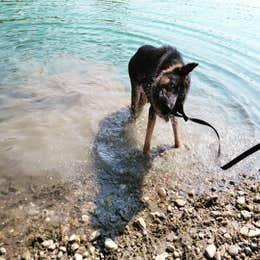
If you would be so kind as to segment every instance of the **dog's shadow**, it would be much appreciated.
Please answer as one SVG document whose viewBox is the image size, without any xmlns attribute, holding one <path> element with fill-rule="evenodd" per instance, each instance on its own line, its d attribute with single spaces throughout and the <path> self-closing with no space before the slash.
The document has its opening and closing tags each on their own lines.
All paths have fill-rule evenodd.
<svg viewBox="0 0 260 260">
<path fill-rule="evenodd" d="M 144 177 L 148 172 L 151 166 L 153 158 L 157 156 L 156 152 L 152 151 L 152 156 L 148 158 L 144 156 L 137 143 L 135 136 L 136 132 L 135 123 L 129 122 L 129 108 L 124 108 L 108 116 L 100 123 L 93 150 L 94 154 L 94 164 L 96 171 L 98 186 L 98 193 L 95 200 L 96 208 L 92 218 L 92 225 L 96 228 L 100 229 L 103 236 L 115 237 L 123 232 L 124 228 L 133 217 L 145 207 L 142 197 L 142 186 Z"/>
</svg>

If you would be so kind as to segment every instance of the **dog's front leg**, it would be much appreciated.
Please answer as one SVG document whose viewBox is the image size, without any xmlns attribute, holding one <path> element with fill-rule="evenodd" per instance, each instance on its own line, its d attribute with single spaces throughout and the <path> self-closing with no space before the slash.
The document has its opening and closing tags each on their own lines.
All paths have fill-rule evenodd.
<svg viewBox="0 0 260 260">
<path fill-rule="evenodd" d="M 150 106 L 148 118 L 148 122 L 147 127 L 145 141 L 143 151 L 144 154 L 148 155 L 150 151 L 150 148 L 151 140 L 154 128 L 156 120 L 156 114 L 152 106 Z"/>
<path fill-rule="evenodd" d="M 174 117 L 171 118 L 172 127 L 174 132 L 175 148 L 180 148 L 181 146 L 181 144 L 179 136 L 179 131 L 178 120 Z"/>
</svg>

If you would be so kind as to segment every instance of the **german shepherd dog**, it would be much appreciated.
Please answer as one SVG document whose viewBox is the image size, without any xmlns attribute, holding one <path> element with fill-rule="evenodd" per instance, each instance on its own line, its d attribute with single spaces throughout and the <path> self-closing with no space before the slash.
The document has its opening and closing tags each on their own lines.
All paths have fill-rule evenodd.
<svg viewBox="0 0 260 260">
<path fill-rule="evenodd" d="M 150 103 L 148 122 L 143 150 L 144 154 L 149 154 L 152 135 L 156 120 L 156 114 L 167 121 L 171 120 L 171 123 L 173 128 L 175 143 L 175 147 L 178 148 L 181 146 L 179 135 L 178 123 L 175 114 L 182 111 L 181 110 L 190 86 L 190 78 L 189 73 L 199 64 L 193 63 L 184 64 L 181 54 L 174 48 L 170 46 L 163 46 L 158 48 L 148 45 L 144 45 L 138 49 L 134 56 L 130 59 L 128 67 L 129 75 L 131 83 L 131 115 L 133 119 L 136 119 L 140 114 L 145 104 L 148 102 Z"/>
</svg>

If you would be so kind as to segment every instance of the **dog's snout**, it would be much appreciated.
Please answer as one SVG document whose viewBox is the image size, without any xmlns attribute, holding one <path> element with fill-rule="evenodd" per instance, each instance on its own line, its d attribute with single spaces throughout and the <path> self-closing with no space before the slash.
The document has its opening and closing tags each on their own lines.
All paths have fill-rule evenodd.
<svg viewBox="0 0 260 260">
<path fill-rule="evenodd" d="M 169 96 L 167 101 L 167 105 L 170 110 L 174 110 L 173 109 L 176 103 L 177 98 L 178 97 L 172 94 L 170 95 Z"/>
</svg>

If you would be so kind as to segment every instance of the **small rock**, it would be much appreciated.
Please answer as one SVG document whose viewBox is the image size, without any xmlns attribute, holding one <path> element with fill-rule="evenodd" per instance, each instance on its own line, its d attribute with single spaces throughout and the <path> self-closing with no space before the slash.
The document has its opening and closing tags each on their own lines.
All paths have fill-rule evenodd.
<svg viewBox="0 0 260 260">
<path fill-rule="evenodd" d="M 101 233 L 100 230 L 95 230 L 97 231 L 92 232 L 89 238 L 89 240 L 90 242 L 95 241 L 99 236 L 100 238 Z"/>
<path fill-rule="evenodd" d="M 246 220 L 250 219 L 251 217 L 251 213 L 250 212 L 246 210 L 242 210 L 241 213 L 242 217 Z"/>
<path fill-rule="evenodd" d="M 168 256 L 169 258 L 169 254 L 166 252 L 165 252 L 161 254 L 156 256 L 155 259 L 156 260 L 165 260 Z"/>
<path fill-rule="evenodd" d="M 24 251 L 21 257 L 21 260 L 31 260 L 31 255 L 28 249 Z"/>
<path fill-rule="evenodd" d="M 175 250 L 173 254 L 174 257 L 176 258 L 180 257 L 180 253 L 179 252 Z"/>
<path fill-rule="evenodd" d="M 151 212 L 150 214 L 154 219 L 157 218 L 161 219 L 165 219 L 166 217 L 164 213 L 156 212 Z"/>
<path fill-rule="evenodd" d="M 219 251 L 217 251 L 215 255 L 215 259 L 217 260 L 221 260 L 221 255 Z"/>
<path fill-rule="evenodd" d="M 167 245 L 166 250 L 168 252 L 174 252 L 175 250 L 174 246 L 172 245 Z"/>
<path fill-rule="evenodd" d="M 91 245 L 90 246 L 89 244 L 88 249 L 91 255 L 94 255 L 95 253 L 95 247 Z"/>
<path fill-rule="evenodd" d="M 64 253 L 67 251 L 66 247 L 62 246 L 60 246 L 59 249 L 61 251 Z"/>
<path fill-rule="evenodd" d="M 0 255 L 6 255 L 7 252 L 5 248 L 3 247 L 1 247 L 0 250 Z"/>
<path fill-rule="evenodd" d="M 252 251 L 250 247 L 246 247 L 245 246 L 244 251 L 247 256 L 250 256 L 252 253 Z"/>
<path fill-rule="evenodd" d="M 63 256 L 63 252 L 61 251 L 60 250 L 57 256 L 58 259 L 61 259 Z"/>
<path fill-rule="evenodd" d="M 118 249 L 118 245 L 111 239 L 110 238 L 106 238 L 105 241 L 105 247 L 110 250 L 117 250 Z"/>
<path fill-rule="evenodd" d="M 83 223 L 89 222 L 90 218 L 88 215 L 82 215 L 81 218 L 82 222 L 85 222 Z"/>
<path fill-rule="evenodd" d="M 146 224 L 143 218 L 141 217 L 139 217 L 136 221 L 135 223 L 139 226 L 138 227 L 142 229 L 143 231 L 146 230 Z"/>
<path fill-rule="evenodd" d="M 254 226 L 249 224 L 250 225 L 247 225 L 241 228 L 240 231 L 241 234 L 248 237 L 256 237 L 260 236 L 260 229 L 255 227 Z"/>
<path fill-rule="evenodd" d="M 228 250 L 228 251 L 231 256 L 235 256 L 238 255 L 239 251 L 240 248 L 236 245 L 231 245 Z"/>
<path fill-rule="evenodd" d="M 166 237 L 166 240 L 172 242 L 179 240 L 178 239 L 178 238 L 175 234 L 174 232 L 170 232 Z"/>
<path fill-rule="evenodd" d="M 224 236 L 226 239 L 231 240 L 232 238 L 230 234 L 229 233 L 225 233 Z"/>
<path fill-rule="evenodd" d="M 209 244 L 211 245 L 208 245 L 205 251 L 206 256 L 211 259 L 214 258 L 214 257 L 216 253 L 216 246 L 213 244 Z"/>
<path fill-rule="evenodd" d="M 88 253 L 87 251 L 83 253 L 83 258 L 89 258 L 89 251 Z"/>
<path fill-rule="evenodd" d="M 69 242 L 80 242 L 80 236 L 79 236 L 75 234 L 71 235 L 69 238 Z"/>
<path fill-rule="evenodd" d="M 173 213 L 173 209 L 171 205 L 170 204 L 167 208 L 167 212 L 171 213 L 172 211 Z"/>
<path fill-rule="evenodd" d="M 182 207 L 185 206 L 186 202 L 187 201 L 181 198 L 179 198 L 175 200 L 175 202 L 178 207 Z"/>
<path fill-rule="evenodd" d="M 244 196 L 239 196 L 241 197 L 238 197 L 236 202 L 238 203 L 236 204 L 243 205 L 245 204 L 245 197 Z"/>
<path fill-rule="evenodd" d="M 159 188 L 158 193 L 161 198 L 164 199 L 167 197 L 167 192 L 164 188 L 160 187 L 162 188 Z"/>
<path fill-rule="evenodd" d="M 72 252 L 74 252 L 79 248 L 79 244 L 75 242 L 75 243 L 72 244 L 71 247 Z"/>
<path fill-rule="evenodd" d="M 205 235 L 203 232 L 199 232 L 198 234 L 199 238 L 203 239 Z"/>
<path fill-rule="evenodd" d="M 83 258 L 81 254 L 76 253 L 74 256 L 74 259 L 77 260 L 82 260 Z"/>
<path fill-rule="evenodd" d="M 57 247 L 56 246 L 53 240 L 46 240 L 42 242 L 42 246 L 48 249 L 53 250 Z"/>
<path fill-rule="evenodd" d="M 254 197 L 253 202 L 258 203 L 260 203 L 260 195 L 258 194 Z"/>
<path fill-rule="evenodd" d="M 193 197 L 194 195 L 194 190 L 189 190 L 188 192 L 188 196 Z"/>
</svg>

